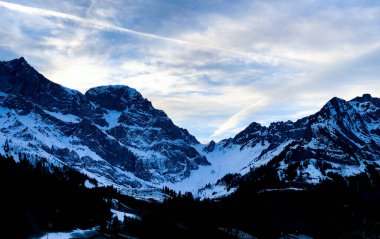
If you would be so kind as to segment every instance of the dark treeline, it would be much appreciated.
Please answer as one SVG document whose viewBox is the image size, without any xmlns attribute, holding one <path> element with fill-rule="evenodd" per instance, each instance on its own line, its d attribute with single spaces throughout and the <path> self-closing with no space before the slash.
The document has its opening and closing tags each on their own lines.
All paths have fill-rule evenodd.
<svg viewBox="0 0 380 239">
<path fill-rule="evenodd" d="M 324 181 L 303 191 L 278 190 L 298 185 L 282 183 L 271 165 L 260 167 L 243 178 L 238 175 L 228 175 L 218 183 L 228 184 L 232 188 L 239 186 L 237 190 L 228 197 L 217 200 L 199 200 L 187 192 L 178 194 L 168 188 L 163 188 L 163 192 L 169 197 L 162 203 L 141 201 L 121 194 L 111 187 L 104 187 L 88 189 L 84 184 L 88 177 L 68 167 L 56 167 L 46 164 L 43 159 L 32 164 L 24 157 L 18 164 L 10 157 L 0 157 L 0 189 L 1 231 L 2 235 L 13 235 L 7 238 L 23 238 L 39 235 L 48 231 L 68 231 L 78 228 L 89 228 L 97 226 L 117 238 L 119 233 L 140 238 L 234 238 L 235 229 L 245 232 L 259 238 L 278 238 L 281 234 L 296 233 L 304 234 L 316 238 L 380 238 L 380 180 L 379 169 L 372 165 L 367 165 L 366 172 L 349 178 L 330 173 L 325 174 L 334 180 Z M 122 208 L 126 207 L 142 217 L 141 221 L 127 218 L 122 223 L 111 216 L 110 207 Z"/>
<path fill-rule="evenodd" d="M 157 202 L 150 202 L 138 200 L 132 197 L 121 194 L 113 186 L 88 188 L 84 186 L 87 180 L 97 186 L 97 181 L 67 166 L 58 167 L 52 165 L 41 159 L 33 163 L 20 153 L 18 163 L 10 156 L 0 156 L 0 238 L 32 238 L 40 236 L 48 232 L 54 232 L 71 231 L 75 229 L 86 229 L 97 227 L 99 234 L 105 233 L 118 239 L 117 234 L 124 225 L 112 216 L 110 209 L 127 207 L 141 215 L 150 215 L 153 209 L 157 207 Z M 126 217 L 125 224 L 136 224 L 137 221 Z"/>
<path fill-rule="evenodd" d="M 111 199 L 106 196 L 115 190 L 111 188 L 99 188 L 89 189 L 84 186 L 85 181 L 89 179 L 84 175 L 70 168 L 66 167 L 61 168 L 46 164 L 44 160 L 37 161 L 36 164 L 32 164 L 25 158 L 20 157 L 20 162 L 16 163 L 12 157 L 4 157 L 0 156 L 0 202 L 1 231 L 2 235 L 13 235 L 8 238 L 25 238 L 48 231 L 61 231 L 72 230 L 78 228 L 89 228 L 95 226 L 105 226 L 107 221 L 111 219 L 110 206 Z"/>
<path fill-rule="evenodd" d="M 270 167 L 263 167 L 242 181 L 238 190 L 229 197 L 215 201 L 195 199 L 190 193 L 176 194 L 168 188 L 162 189 L 171 196 L 161 204 L 157 205 L 151 213 L 143 217 L 143 221 L 139 224 L 129 225 L 129 229 L 142 238 L 231 238 L 220 229 L 237 229 L 259 238 L 278 238 L 281 234 L 299 233 L 315 238 L 380 238 L 380 175 L 374 165 L 367 165 L 366 173 L 346 178 L 336 174 L 327 174 L 332 180 L 327 180 L 318 185 L 314 186 L 302 191 L 280 190 L 262 190 L 266 189 L 273 189 L 279 186 L 286 188 L 286 184 L 280 182 L 278 178 L 272 174 Z M 235 176 L 227 178 L 231 181 Z"/>
<path fill-rule="evenodd" d="M 380 177 L 373 165 L 367 165 L 367 172 L 346 179 L 337 174 L 328 173 L 328 176 L 333 179 L 324 181 L 317 185 L 302 191 L 262 191 L 262 185 L 256 181 L 251 182 L 247 181 L 230 197 L 222 200 L 221 204 L 227 211 L 226 215 L 235 215 L 227 218 L 235 218 L 226 224 L 234 225 L 261 238 L 275 238 L 282 233 L 294 233 L 298 232 L 316 238 L 380 238 Z M 273 188 L 269 184 L 266 188 Z M 272 182 L 273 178 L 268 180 Z"/>
</svg>

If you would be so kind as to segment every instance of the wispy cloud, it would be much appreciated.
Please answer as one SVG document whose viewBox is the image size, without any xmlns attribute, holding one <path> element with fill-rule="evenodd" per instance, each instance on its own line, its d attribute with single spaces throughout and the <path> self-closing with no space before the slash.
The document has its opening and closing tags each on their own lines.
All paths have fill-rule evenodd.
<svg viewBox="0 0 380 239">
<path fill-rule="evenodd" d="M 372 1 L 316 1 L 292 2 L 284 1 L 216 0 L 201 1 L 195 0 L 171 1 L 158 0 L 100 1 L 36 1 L 19 0 L 10 2 L 0 1 L 0 57 L 4 59 L 23 55 L 40 71 L 52 80 L 69 87 L 84 91 L 93 86 L 108 84 L 125 84 L 138 89 L 157 107 L 166 111 L 176 124 L 187 128 L 202 141 L 230 137 L 253 121 L 265 124 L 279 120 L 293 120 L 317 110 L 331 97 L 336 96 L 348 99 L 366 92 L 380 96 L 379 81 L 380 4 Z"/>
<path fill-rule="evenodd" d="M 143 32 L 135 31 L 127 28 L 121 27 L 94 19 L 90 19 L 84 18 L 69 14 L 59 12 L 45 9 L 41 8 L 30 7 L 18 4 L 16 4 L 0 1 L 0 6 L 4 7 L 8 9 L 25 13 L 48 17 L 53 17 L 65 19 L 77 22 L 93 27 L 103 29 L 115 30 L 118 31 L 131 34 L 142 37 L 145 37 L 162 40 L 169 41 L 182 44 L 192 44 L 189 42 L 181 40 L 157 35 Z"/>
<path fill-rule="evenodd" d="M 237 57 L 250 59 L 250 60 L 254 59 L 257 61 L 270 63 L 275 64 L 288 59 L 283 59 L 280 57 L 275 57 L 267 55 L 260 54 L 253 52 L 249 53 L 236 51 L 227 50 L 226 48 L 217 48 L 213 46 L 198 42 L 197 44 L 193 42 L 170 37 L 167 37 L 149 33 L 137 31 L 105 22 L 94 19 L 86 18 L 51 10 L 26 6 L 2 1 L 0 1 L 0 6 L 4 7 L 10 10 L 16 11 L 28 14 L 38 15 L 44 17 L 52 17 L 64 19 L 77 22 L 87 26 L 96 28 L 104 30 L 111 30 L 134 35 L 140 37 L 149 38 L 158 40 L 167 41 L 178 44 L 183 44 L 197 49 L 201 49 L 207 51 L 215 51 L 226 54 L 231 54 Z"/>
</svg>

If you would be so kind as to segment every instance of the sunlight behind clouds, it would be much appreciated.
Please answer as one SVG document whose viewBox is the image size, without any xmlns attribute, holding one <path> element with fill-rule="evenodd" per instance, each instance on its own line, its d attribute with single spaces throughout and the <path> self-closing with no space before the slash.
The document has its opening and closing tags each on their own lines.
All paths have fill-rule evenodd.
<svg viewBox="0 0 380 239">
<path fill-rule="evenodd" d="M 110 74 L 107 68 L 103 66 L 100 62 L 96 62 L 94 59 L 82 57 L 83 58 L 77 58 L 74 60 L 67 61 L 63 60 L 56 61 L 53 63 L 53 67 L 45 72 L 45 76 L 50 79 L 54 79 L 55 82 L 70 88 L 79 90 L 83 93 L 90 88 L 96 86 L 104 85 L 104 79 L 107 79 Z"/>
<path fill-rule="evenodd" d="M 237 0 L 233 4 L 229 1 L 192 1 L 138 0 L 120 1 L 34 1 L 19 0 L 15 1 L 0 1 L 0 60 L 8 60 L 12 56 L 24 56 L 37 70 L 55 82 L 84 92 L 91 87 L 100 85 L 123 84 L 136 88 L 157 107 L 167 112 L 176 124 L 187 129 L 203 142 L 213 139 L 219 140 L 231 136 L 254 121 L 264 124 L 280 120 L 294 120 L 316 111 L 328 100 L 335 96 L 347 99 L 366 93 L 380 96 L 379 82 L 380 68 L 380 4 L 372 1 L 348 1 L 344 3 L 337 1 L 306 1 L 299 3 L 284 1 L 259 1 Z"/>
</svg>

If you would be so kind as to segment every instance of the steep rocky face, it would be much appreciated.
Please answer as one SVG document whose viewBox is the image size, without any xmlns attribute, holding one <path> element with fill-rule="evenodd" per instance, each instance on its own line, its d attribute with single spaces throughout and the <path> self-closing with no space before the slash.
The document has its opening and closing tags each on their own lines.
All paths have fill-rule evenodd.
<svg viewBox="0 0 380 239">
<path fill-rule="evenodd" d="M 88 102 L 81 93 L 61 86 L 48 80 L 27 63 L 23 57 L 7 62 L 1 62 L 0 67 L 0 88 L 2 92 L 12 95 L 17 95 L 21 96 L 25 99 L 44 107 L 48 110 L 54 111 L 58 110 L 63 113 L 78 115 L 82 115 L 87 112 L 89 106 Z"/>
<path fill-rule="evenodd" d="M 296 140 L 301 138 L 304 134 L 307 126 L 308 120 L 309 119 L 305 118 L 294 122 L 289 121 L 285 122 L 279 122 L 271 123 L 268 127 L 262 126 L 255 122 L 249 125 L 246 129 L 239 133 L 232 139 L 231 143 L 239 145 L 243 148 L 249 146 L 253 147 L 258 143 L 262 143 L 267 142 L 272 145 L 279 145 L 289 140 Z"/>
<path fill-rule="evenodd" d="M 104 86 L 91 89 L 84 95 L 93 103 L 96 108 L 104 110 L 103 115 L 107 125 L 102 129 L 122 144 L 130 148 L 138 159 L 138 168 L 147 169 L 152 168 L 156 169 L 156 172 L 149 172 L 146 170 L 138 170 L 134 173 L 139 177 L 145 180 L 156 182 L 158 177 L 163 177 L 167 181 L 175 182 L 189 176 L 191 170 L 197 169 L 199 165 L 208 165 L 207 159 L 199 154 L 191 145 L 199 144 L 195 137 L 189 134 L 187 130 L 177 127 L 173 123 L 163 111 L 155 109 L 150 102 L 142 97 L 140 93 L 133 89 L 123 86 Z"/>
<path fill-rule="evenodd" d="M 201 165 L 209 164 L 206 158 L 191 146 L 199 143 L 187 130 L 177 127 L 163 111 L 155 109 L 151 103 L 135 90 L 126 86 L 106 86 L 93 88 L 83 94 L 77 91 L 68 89 L 50 81 L 40 74 L 27 63 L 24 58 L 0 63 L 0 145 L 4 145 L 6 140 L 10 144 L 13 154 L 24 153 L 35 159 L 43 157 L 55 164 L 66 164 L 97 178 L 106 184 L 114 184 L 122 187 L 150 189 L 149 183 L 176 182 L 189 176 L 191 171 L 197 169 Z"/>
</svg>

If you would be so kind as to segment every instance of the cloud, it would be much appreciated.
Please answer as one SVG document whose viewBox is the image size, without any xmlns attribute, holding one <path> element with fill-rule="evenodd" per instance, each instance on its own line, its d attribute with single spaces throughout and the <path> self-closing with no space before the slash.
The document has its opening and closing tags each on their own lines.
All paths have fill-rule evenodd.
<svg viewBox="0 0 380 239">
<path fill-rule="evenodd" d="M 32 1 L 18 0 L 17 4 L 0 1 L 0 41 L 0 55 L 4 60 L 6 56 L 25 56 L 29 62 L 50 79 L 66 86 L 85 91 L 91 87 L 108 84 L 125 84 L 137 89 L 158 108 L 165 110 L 177 125 L 187 128 L 203 142 L 212 138 L 217 140 L 232 136 L 254 120 L 265 125 L 278 120 L 293 120 L 316 111 L 328 100 L 334 96 L 348 98 L 368 92 L 379 96 L 378 77 L 379 73 L 378 63 L 380 31 L 380 4 L 368 1 L 334 1 L 327 3 L 323 1 L 307 1 L 300 3 L 281 1 L 255 1 L 241 0 L 232 2 L 223 0 L 200 1 L 196 0 L 173 1 L 151 0 L 142 1 L 134 0 L 122 1 Z"/>
<path fill-rule="evenodd" d="M 118 31 L 131 34 L 138 36 L 162 40 L 169 41 L 182 44 L 191 44 L 189 42 L 167 37 L 165 37 L 153 34 L 136 31 L 127 28 L 121 27 L 94 19 L 88 19 L 68 14 L 50 10 L 39 8 L 31 7 L 0 1 L 0 6 L 4 7 L 11 10 L 18 11 L 24 13 L 37 15 L 45 17 L 53 17 L 65 19 L 77 22 L 93 27 L 103 29 L 115 30 Z"/>
<path fill-rule="evenodd" d="M 265 98 L 264 98 L 244 108 L 237 113 L 235 114 L 220 126 L 218 128 L 213 134 L 212 136 L 214 137 L 219 136 L 228 131 L 232 129 L 236 128 L 236 126 L 240 124 L 242 120 L 243 119 L 247 118 L 249 116 L 254 112 L 259 110 L 260 108 L 265 106 Z"/>
<path fill-rule="evenodd" d="M 111 30 L 134 35 L 140 37 L 159 40 L 166 41 L 174 43 L 183 45 L 187 45 L 194 48 L 201 49 L 207 51 L 215 51 L 226 54 L 234 55 L 237 57 L 252 59 L 254 58 L 256 61 L 263 62 L 263 61 L 274 64 L 278 62 L 284 60 L 279 57 L 275 58 L 271 56 L 263 55 L 256 53 L 252 52 L 248 54 L 245 52 L 231 51 L 224 48 L 217 48 L 209 44 L 201 44 L 175 38 L 167 37 L 149 33 L 137 31 L 105 22 L 94 19 L 84 18 L 77 16 L 56 11 L 40 8 L 32 7 L 0 1 L 0 6 L 4 7 L 10 10 L 16 11 L 28 14 L 36 15 L 44 17 L 52 17 L 64 19 L 80 23 L 89 27 L 92 27 L 103 30 Z M 106 13 L 101 12 L 101 15 L 106 14 Z"/>
<path fill-rule="evenodd" d="M 54 61 L 53 64 L 56 66 L 49 69 L 45 71 L 46 76 L 47 75 L 56 82 L 67 87 L 76 89 L 84 92 L 90 88 L 95 86 L 104 85 L 104 81 L 109 75 L 110 71 L 103 63 L 91 58 L 86 57 L 76 58 L 73 60 L 68 60 L 70 61 L 59 59 Z"/>
<path fill-rule="evenodd" d="M 320 6 L 319 2 L 287 3 L 279 1 L 271 2 L 253 1 L 235 16 L 227 16 L 215 14 L 201 16 L 207 26 L 203 31 L 197 31 L 181 32 L 180 38 L 194 42 L 210 42 L 218 48 L 222 47 L 241 52 L 259 52 L 264 55 L 286 59 L 291 59 L 295 62 L 311 64 L 327 64 L 346 57 L 350 57 L 369 46 L 378 42 L 377 36 L 374 32 L 380 30 L 379 20 L 380 10 L 379 6 L 363 7 L 338 6 L 327 4 Z"/>
</svg>

